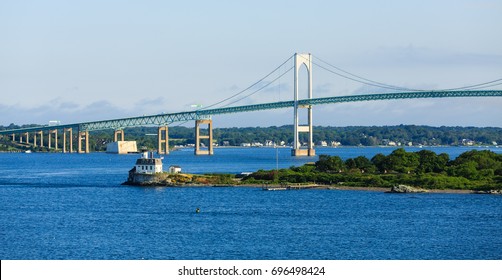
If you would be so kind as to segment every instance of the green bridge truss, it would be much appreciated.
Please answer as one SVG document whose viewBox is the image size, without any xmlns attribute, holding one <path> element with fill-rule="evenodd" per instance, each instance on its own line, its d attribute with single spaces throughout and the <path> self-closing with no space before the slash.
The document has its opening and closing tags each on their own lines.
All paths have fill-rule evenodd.
<svg viewBox="0 0 502 280">
<path fill-rule="evenodd" d="M 212 109 L 206 109 L 191 111 L 134 117 L 118 119 L 79 123 L 62 125 L 37 127 L 0 131 L 0 135 L 25 133 L 28 132 L 72 128 L 81 131 L 90 131 L 112 129 L 120 129 L 129 127 L 146 126 L 153 125 L 160 126 L 172 124 L 172 123 L 211 118 L 212 115 L 216 115 L 274 109 L 286 108 L 295 106 L 295 101 L 278 102 L 268 103 Z M 298 106 L 308 106 L 335 103 L 384 100 L 408 99 L 429 98 L 479 97 L 502 97 L 502 90 L 474 90 L 472 91 L 429 91 L 407 92 L 380 94 L 372 94 L 330 97 L 308 99 L 298 100 Z"/>
</svg>

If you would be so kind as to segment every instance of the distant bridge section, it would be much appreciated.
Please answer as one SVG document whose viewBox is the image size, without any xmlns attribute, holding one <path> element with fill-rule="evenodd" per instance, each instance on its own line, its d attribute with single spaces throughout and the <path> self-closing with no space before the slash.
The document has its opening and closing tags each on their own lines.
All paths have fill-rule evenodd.
<svg viewBox="0 0 502 280">
<path fill-rule="evenodd" d="M 166 144 L 166 148 L 162 149 L 167 153 L 167 143 L 168 139 L 167 132 L 167 125 L 178 122 L 192 121 L 195 120 L 197 129 L 199 128 L 198 124 L 202 123 L 207 124 L 213 115 L 218 115 L 236 113 L 278 109 L 299 106 L 309 107 L 309 106 L 325 104 L 383 100 L 438 98 L 477 97 L 502 97 L 502 90 L 468 90 L 464 91 L 427 91 L 356 95 L 305 99 L 249 105 L 200 110 L 143 116 L 127 118 L 69 124 L 35 127 L 0 131 L 0 135 L 11 135 L 14 142 L 17 134 L 22 144 L 24 135 L 25 143 L 30 144 L 29 139 L 29 133 L 34 133 L 33 146 L 37 145 L 36 136 L 39 135 L 40 145 L 43 146 L 43 132 L 48 130 L 49 144 L 50 149 L 50 138 L 54 136 L 57 150 L 57 131 L 61 129 L 66 140 L 66 133 L 69 132 L 70 141 L 72 137 L 71 134 L 72 130 L 78 130 L 78 152 L 89 152 L 88 145 L 89 131 L 112 129 L 117 131 L 127 127 L 148 126 L 159 126 L 159 151 L 161 151 L 160 147 L 160 143 Z M 161 140 L 161 132 L 164 131 L 165 137 Z M 210 131 L 212 128 L 212 123 L 209 124 Z M 63 147 L 67 148 L 64 140 Z M 85 146 L 85 150 L 82 150 L 81 146 Z M 86 142 L 81 145 L 82 140 Z M 197 153 L 198 147 L 196 147 L 196 155 Z M 72 144 L 70 143 L 70 152 Z M 196 135 L 199 135 L 197 130 Z"/>
<path fill-rule="evenodd" d="M 295 107 L 295 101 L 287 101 L 267 103 L 229 107 L 172 113 L 135 117 L 120 119 L 90 122 L 71 125 L 69 126 L 78 126 L 80 130 L 85 130 L 89 131 L 153 125 L 166 125 L 178 122 L 206 119 L 210 119 L 212 115 L 216 115 L 277 109 Z M 485 90 L 483 91 L 436 91 L 408 92 L 381 94 L 372 94 L 317 98 L 298 100 L 298 106 L 307 106 L 338 103 L 384 100 L 407 99 L 430 98 L 478 97 L 498 97 L 502 96 L 502 90 Z"/>
<path fill-rule="evenodd" d="M 0 131 L 0 135 L 16 134 L 44 130 L 51 130 L 69 128 L 76 128 L 82 131 L 91 131 L 132 127 L 155 125 L 160 126 L 174 123 L 205 119 L 210 119 L 212 115 L 216 115 L 277 109 L 295 107 L 295 101 L 286 101 L 220 108 L 160 114 L 109 120 L 88 122 L 51 126 L 45 126 L 28 128 Z M 306 99 L 297 100 L 299 106 L 308 106 L 337 103 L 359 102 L 366 101 L 409 99 L 440 98 L 471 97 L 502 97 L 502 90 L 480 90 L 476 91 L 431 91 L 390 93 L 382 94 L 372 94 L 340 96 Z"/>
<path fill-rule="evenodd" d="M 502 97 L 502 90 L 485 90 L 483 91 L 433 91 L 411 92 L 392 93 L 382 94 L 371 94 L 359 95 L 341 96 L 317 98 L 298 100 L 298 106 L 308 106 L 335 103 L 341 103 L 365 101 L 388 100 L 403 99 L 436 98 L 472 97 Z M 200 110 L 198 114 L 210 115 L 214 115 L 234 113 L 275 109 L 286 108 L 295 106 L 295 101 L 284 101 L 282 102 L 278 102 L 249 105 L 214 109 Z"/>
</svg>

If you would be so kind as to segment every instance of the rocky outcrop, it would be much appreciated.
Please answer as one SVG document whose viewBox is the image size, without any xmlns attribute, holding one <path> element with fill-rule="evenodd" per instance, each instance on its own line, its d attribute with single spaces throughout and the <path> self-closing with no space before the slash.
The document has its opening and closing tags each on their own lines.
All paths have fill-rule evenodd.
<svg viewBox="0 0 502 280">
<path fill-rule="evenodd" d="M 389 192 L 390 193 L 422 193 L 427 192 L 427 190 L 420 188 L 404 185 L 395 185 L 397 186 L 393 186 Z"/>
<path fill-rule="evenodd" d="M 493 189 L 491 190 L 479 190 L 473 192 L 476 194 L 489 194 L 502 195 L 502 189 Z"/>
</svg>

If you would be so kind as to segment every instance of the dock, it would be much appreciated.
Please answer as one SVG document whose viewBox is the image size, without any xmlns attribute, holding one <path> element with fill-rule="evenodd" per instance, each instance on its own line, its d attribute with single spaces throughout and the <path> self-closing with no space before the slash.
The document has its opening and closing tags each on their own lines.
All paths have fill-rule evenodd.
<svg viewBox="0 0 502 280">
<path fill-rule="evenodd" d="M 318 188 L 320 186 L 316 184 L 310 184 L 304 185 L 300 184 L 292 185 L 291 184 L 289 185 L 269 186 L 262 186 L 262 190 L 269 191 L 274 191 L 293 190 L 301 190 Z"/>
</svg>

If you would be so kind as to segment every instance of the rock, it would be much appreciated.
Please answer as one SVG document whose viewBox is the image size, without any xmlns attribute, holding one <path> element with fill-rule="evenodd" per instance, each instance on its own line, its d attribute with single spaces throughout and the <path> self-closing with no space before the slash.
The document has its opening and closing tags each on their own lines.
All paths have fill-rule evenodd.
<svg viewBox="0 0 502 280">
<path fill-rule="evenodd" d="M 409 186 L 405 185 L 395 185 L 397 186 L 393 186 L 389 192 L 392 193 L 422 193 L 427 192 L 427 190 L 419 188 Z"/>
<path fill-rule="evenodd" d="M 478 190 L 473 192 L 473 193 L 478 194 L 489 194 L 502 195 L 502 189 L 493 189 L 489 190 Z"/>
</svg>

